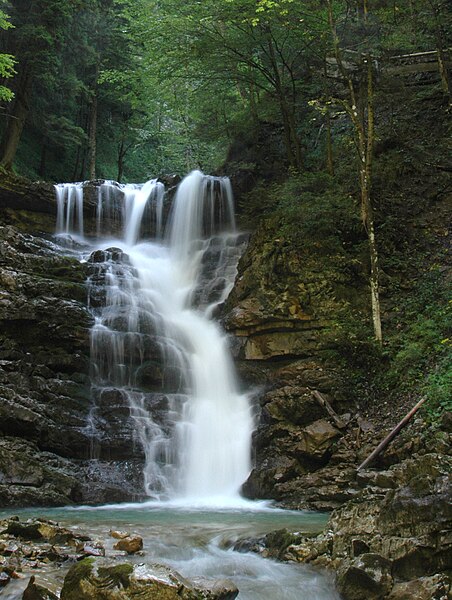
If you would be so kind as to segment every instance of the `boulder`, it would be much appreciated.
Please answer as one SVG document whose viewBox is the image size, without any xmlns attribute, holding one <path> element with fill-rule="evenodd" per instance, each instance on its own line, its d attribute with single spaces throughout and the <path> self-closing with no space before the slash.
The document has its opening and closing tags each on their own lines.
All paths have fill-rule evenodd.
<svg viewBox="0 0 452 600">
<path fill-rule="evenodd" d="M 435 575 L 430 577 L 425 577 L 406 582 L 396 583 L 393 588 L 386 600 L 444 600 L 450 598 L 451 587 L 451 583 L 449 578 L 443 575 Z"/>
<path fill-rule="evenodd" d="M 72 567 L 66 575 L 61 593 L 60 600 L 132 600 L 138 597 L 142 600 L 232 600 L 238 596 L 238 590 L 232 582 L 226 581 L 210 581 L 203 579 L 197 583 L 188 581 L 175 571 L 166 566 L 155 564 L 147 565 L 122 563 L 118 564 L 103 560 L 85 559 Z"/>
<path fill-rule="evenodd" d="M 340 437 L 341 433 L 326 420 L 321 419 L 304 428 L 300 433 L 300 440 L 295 450 L 303 456 L 315 459 L 322 460 L 327 454 L 336 440 Z"/>
<path fill-rule="evenodd" d="M 128 536 L 118 540 L 114 545 L 114 549 L 127 552 L 127 554 L 133 554 L 142 550 L 143 548 L 143 539 L 139 536 Z"/>
<path fill-rule="evenodd" d="M 35 583 L 35 578 L 33 575 L 30 579 L 27 587 L 24 591 L 22 596 L 22 600 L 58 600 L 58 596 L 57 596 L 46 588 L 40 585 Z"/>
<path fill-rule="evenodd" d="M 130 533 L 125 531 L 111 530 L 110 531 L 110 536 L 114 538 L 115 539 L 121 540 L 129 537 L 130 535 Z"/>
<path fill-rule="evenodd" d="M 378 554 L 370 553 L 362 555 L 351 563 L 339 570 L 337 578 L 337 586 L 339 591 L 345 600 L 383 600 L 391 590 L 393 582 L 391 574 L 391 561 Z"/>
</svg>

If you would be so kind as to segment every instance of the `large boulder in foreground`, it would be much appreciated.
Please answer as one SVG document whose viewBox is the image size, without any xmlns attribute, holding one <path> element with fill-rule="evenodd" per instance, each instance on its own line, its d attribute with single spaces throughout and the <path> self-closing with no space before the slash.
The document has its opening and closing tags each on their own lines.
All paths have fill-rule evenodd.
<svg viewBox="0 0 452 600">
<path fill-rule="evenodd" d="M 192 581 L 188 581 L 175 571 L 163 565 L 156 564 L 146 565 L 142 564 L 136 565 L 125 563 L 115 563 L 111 561 L 103 560 L 85 559 L 72 567 L 66 575 L 61 593 L 61 600 L 130 600 L 138 598 L 142 600 L 232 600 L 236 598 L 239 592 L 235 585 L 229 580 L 211 580 L 199 579 Z"/>
</svg>

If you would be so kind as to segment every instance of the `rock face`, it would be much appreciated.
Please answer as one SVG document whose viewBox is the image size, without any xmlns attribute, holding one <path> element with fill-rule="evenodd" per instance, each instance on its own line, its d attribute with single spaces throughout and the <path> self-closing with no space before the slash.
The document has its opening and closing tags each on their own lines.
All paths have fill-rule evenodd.
<svg viewBox="0 0 452 600">
<path fill-rule="evenodd" d="M 13 225 L 0 226 L 0 506 L 60 505 L 70 503 L 116 501 L 141 498 L 143 451 L 134 450 L 132 427 L 129 418 L 129 408 L 121 402 L 123 417 L 122 432 L 128 442 L 120 442 L 113 411 L 102 420 L 105 436 L 116 441 L 126 452 L 95 454 L 96 444 L 89 427 L 89 417 L 93 404 L 89 369 L 90 341 L 89 332 L 93 319 L 88 309 L 86 288 L 87 266 L 75 258 L 62 255 L 61 249 L 48 240 L 21 233 Z M 128 473 L 128 483 L 124 482 L 124 472 Z"/>
<path fill-rule="evenodd" d="M 325 260 L 320 264 L 321 246 L 300 254 L 277 235 L 277 223 L 267 219 L 251 237 L 249 246 L 240 263 L 236 284 L 226 304 L 224 326 L 233 337 L 232 348 L 242 379 L 256 389 L 255 402 L 258 424 L 254 439 L 255 453 L 255 467 L 243 490 L 250 497 L 275 498 L 293 506 L 326 509 L 334 508 L 354 494 L 353 486 L 344 475 L 346 470 L 333 468 L 345 450 L 341 445 L 342 431 L 312 394 L 314 390 L 321 392 L 338 413 L 345 412 L 350 403 L 344 383 L 343 372 L 328 358 L 331 347 L 330 331 L 333 317 L 345 306 L 352 304 L 358 312 L 362 306 L 364 293 L 363 278 L 341 257 L 334 257 L 325 267 Z M 318 476 L 315 485 L 324 489 L 316 498 L 308 498 L 314 483 L 311 477 L 321 469 L 324 476 Z M 310 484 L 303 486 L 303 479 L 311 478 Z"/>
<path fill-rule="evenodd" d="M 360 600 L 448 598 L 451 583 L 448 576 L 452 567 L 452 517 L 450 472 L 452 465 L 450 455 L 427 453 L 417 455 L 384 471 L 364 471 L 359 476 L 360 492 L 355 499 L 333 512 L 324 533 L 314 538 L 284 534 L 269 536 L 261 544 L 267 555 L 333 568 L 337 574 L 337 586 L 344 600 Z"/>
</svg>

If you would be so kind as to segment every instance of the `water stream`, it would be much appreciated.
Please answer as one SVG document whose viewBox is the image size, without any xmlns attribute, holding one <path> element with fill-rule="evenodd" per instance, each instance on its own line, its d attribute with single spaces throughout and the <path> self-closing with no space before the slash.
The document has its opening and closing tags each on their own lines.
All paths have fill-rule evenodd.
<svg viewBox="0 0 452 600">
<path fill-rule="evenodd" d="M 287 511 L 266 508 L 262 505 L 243 502 L 241 509 L 206 510 L 156 504 L 151 502 L 141 505 L 128 505 L 83 509 L 54 509 L 38 510 L 39 515 L 56 520 L 63 525 L 78 528 L 83 532 L 88 532 L 94 540 L 100 540 L 105 544 L 107 555 L 118 555 L 113 549 L 114 539 L 109 536 L 110 528 L 137 533 L 143 537 L 145 556 L 127 556 L 126 561 L 144 563 L 158 562 L 167 564 L 188 578 L 198 576 L 216 579 L 227 578 L 233 580 L 239 589 L 238 600 L 340 600 L 331 576 L 305 565 L 280 563 L 251 552 L 237 552 L 232 549 L 232 543 L 239 539 L 260 536 L 268 532 L 285 527 L 293 531 L 314 532 L 319 531 L 325 523 L 327 516 L 315 513 Z M 55 591 L 61 586 L 68 567 L 56 568 L 49 565 L 44 572 L 34 571 L 38 581 Z M 5 600 L 20 600 L 20 591 L 26 586 L 27 579 L 12 582 L 5 590 Z M 21 519 L 37 514 L 37 510 L 19 511 Z"/>
</svg>

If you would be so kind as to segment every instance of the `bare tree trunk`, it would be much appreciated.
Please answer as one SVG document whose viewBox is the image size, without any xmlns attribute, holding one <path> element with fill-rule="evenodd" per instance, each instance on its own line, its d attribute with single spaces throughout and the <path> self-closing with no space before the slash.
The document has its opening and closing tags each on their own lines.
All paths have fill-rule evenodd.
<svg viewBox="0 0 452 600">
<path fill-rule="evenodd" d="M 372 57 L 368 54 L 367 59 L 367 120 L 365 158 L 365 179 L 363 204 L 365 202 L 365 211 L 367 216 L 366 225 L 369 241 L 371 269 L 370 280 L 371 293 L 372 315 L 375 336 L 378 342 L 382 344 L 382 338 L 381 315 L 379 293 L 379 265 L 377 245 L 376 243 L 373 210 L 371 199 L 371 189 L 373 157 L 375 131 L 374 122 L 374 96 L 373 73 Z"/>
<path fill-rule="evenodd" d="M 360 146 L 361 164 L 361 200 L 362 218 L 368 235 L 370 258 L 370 279 L 372 319 L 375 337 L 379 343 L 382 343 L 381 313 L 379 295 L 379 264 L 372 203 L 371 197 L 372 168 L 374 141 L 374 110 L 373 69 L 371 56 L 367 56 L 366 61 L 367 89 L 367 109 L 366 107 L 367 119 L 362 122 L 362 134 L 359 142 Z"/>
<path fill-rule="evenodd" d="M 96 178 L 96 165 L 97 143 L 97 122 L 98 110 L 97 85 L 96 85 L 91 105 L 90 114 L 89 132 L 88 155 L 89 179 L 94 181 Z"/>
<path fill-rule="evenodd" d="M 372 316 L 375 337 L 380 344 L 382 343 L 382 336 L 381 315 L 379 293 L 379 277 L 378 254 L 375 236 L 374 223 L 373 218 L 368 221 L 367 227 L 368 231 L 371 266 L 370 280 L 371 294 Z"/>
<path fill-rule="evenodd" d="M 9 116 L 6 128 L 0 146 L 0 165 L 8 169 L 12 168 L 23 130 L 29 111 L 29 100 L 31 92 L 31 86 L 32 82 L 28 67 L 24 67 L 20 79 L 12 112 Z"/>
<path fill-rule="evenodd" d="M 326 134 L 326 145 L 327 163 L 327 167 L 328 173 L 332 176 L 334 176 L 334 164 L 332 144 L 331 119 L 330 111 L 327 107 L 325 116 Z"/>
<path fill-rule="evenodd" d="M 381 315 L 379 293 L 379 264 L 371 195 L 373 149 L 374 151 L 374 91 L 372 58 L 369 54 L 361 66 L 366 75 L 366 85 L 360 85 L 361 98 L 357 98 L 352 77 L 345 67 L 342 58 L 342 54 L 335 24 L 332 5 L 332 0 L 327 0 L 328 16 L 338 68 L 341 75 L 348 87 L 349 95 L 349 100 L 339 100 L 346 110 L 354 127 L 358 152 L 359 162 L 361 201 L 361 212 L 362 220 L 368 236 L 370 260 L 370 281 L 372 316 L 372 320 L 375 338 L 382 344 L 382 336 Z M 366 9 L 367 5 L 357 4 Z"/>
</svg>

